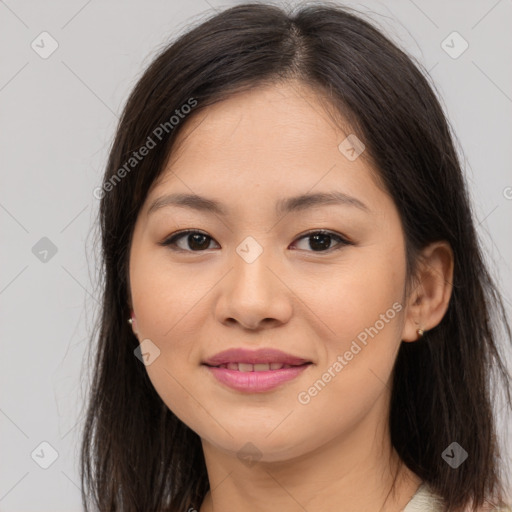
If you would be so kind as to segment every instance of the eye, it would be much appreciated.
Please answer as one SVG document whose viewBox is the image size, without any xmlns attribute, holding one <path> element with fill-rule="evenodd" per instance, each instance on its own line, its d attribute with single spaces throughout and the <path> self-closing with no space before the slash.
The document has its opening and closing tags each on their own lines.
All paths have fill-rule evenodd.
<svg viewBox="0 0 512 512">
<path fill-rule="evenodd" d="M 169 246 L 174 250 L 181 250 L 191 252 L 198 252 L 206 250 L 213 239 L 205 233 L 194 230 L 186 230 L 174 234 L 162 242 L 161 245 L 165 246 Z M 181 240 L 186 236 L 185 244 L 188 244 L 189 249 L 181 246 L 176 242 Z M 178 249 L 175 249 L 176 245 Z"/>
<path fill-rule="evenodd" d="M 311 239 L 307 245 L 311 248 L 313 252 L 329 252 L 331 249 L 336 250 L 344 246 L 353 244 L 342 236 L 332 232 L 324 230 L 319 230 L 315 231 L 312 231 L 300 237 L 298 240 Z M 332 247 L 330 242 L 334 239 L 338 241 L 337 246 Z"/>
<path fill-rule="evenodd" d="M 200 252 L 209 249 L 210 244 L 213 239 L 205 233 L 195 230 L 186 230 L 174 234 L 159 244 L 163 246 L 168 246 L 173 250 L 179 250 L 191 252 Z M 325 230 L 316 230 L 305 234 L 298 239 L 300 241 L 306 239 L 310 239 L 309 244 L 309 248 L 314 252 L 327 252 L 332 249 L 337 250 L 344 246 L 353 244 L 341 235 Z M 330 244 L 334 238 L 338 243 L 333 248 Z M 181 246 L 180 243 L 185 237 L 185 241 Z M 309 250 L 303 248 L 300 250 Z"/>
</svg>

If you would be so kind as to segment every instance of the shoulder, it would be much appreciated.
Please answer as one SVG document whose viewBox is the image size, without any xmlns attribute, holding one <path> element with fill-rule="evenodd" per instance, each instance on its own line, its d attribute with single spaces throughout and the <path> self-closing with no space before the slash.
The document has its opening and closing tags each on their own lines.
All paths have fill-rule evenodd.
<svg viewBox="0 0 512 512">
<path fill-rule="evenodd" d="M 478 509 L 478 512 L 512 512 L 512 505 L 508 504 L 509 505 L 499 506 L 491 503 L 487 503 Z M 469 508 L 468 507 L 468 512 L 471 512 Z"/>
<path fill-rule="evenodd" d="M 426 482 L 422 482 L 415 493 L 402 512 L 438 512 L 442 511 L 443 501 L 442 497 L 439 496 L 432 492 L 431 488 Z"/>
<path fill-rule="evenodd" d="M 412 498 L 403 510 L 403 512 L 439 512 L 443 510 L 444 499 L 434 492 L 426 482 L 423 482 L 419 487 Z M 510 505 L 501 506 L 501 507 L 487 503 L 478 509 L 477 512 L 512 512 L 512 506 Z M 467 507 L 465 512 L 473 512 L 471 507 Z"/>
<path fill-rule="evenodd" d="M 512 505 L 498 506 L 488 503 L 486 504 L 485 504 L 481 507 L 477 509 L 477 512 L 512 512 Z M 471 508 L 469 506 L 466 510 L 466 512 L 473 512 Z"/>
</svg>

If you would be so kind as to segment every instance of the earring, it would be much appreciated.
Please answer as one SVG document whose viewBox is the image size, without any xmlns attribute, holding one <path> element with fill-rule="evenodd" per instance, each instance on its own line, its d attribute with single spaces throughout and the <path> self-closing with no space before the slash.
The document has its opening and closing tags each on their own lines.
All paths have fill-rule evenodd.
<svg viewBox="0 0 512 512">
<path fill-rule="evenodd" d="M 137 325 L 135 323 L 134 325 L 135 318 L 135 316 L 132 310 L 131 313 L 131 317 L 127 320 L 130 325 L 132 326 L 132 329 L 134 333 L 137 337 L 138 333 L 138 331 L 136 331 L 134 327 Z"/>
<path fill-rule="evenodd" d="M 424 334 L 424 330 L 419 328 L 420 329 L 416 329 L 418 330 L 416 331 L 419 337 L 421 338 Z"/>
</svg>

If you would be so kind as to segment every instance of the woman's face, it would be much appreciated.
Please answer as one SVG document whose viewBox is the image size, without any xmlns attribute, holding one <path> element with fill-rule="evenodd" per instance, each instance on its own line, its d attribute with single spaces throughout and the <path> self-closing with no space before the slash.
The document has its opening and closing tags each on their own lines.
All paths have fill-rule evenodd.
<svg viewBox="0 0 512 512">
<path fill-rule="evenodd" d="M 390 398 L 390 378 L 404 323 L 405 249 L 401 223 L 392 199 L 376 184 L 367 165 L 345 140 L 349 134 L 336 127 L 312 92 L 295 82 L 241 93 L 196 114 L 180 133 L 181 146 L 148 196 L 136 223 L 130 254 L 130 284 L 137 336 L 148 356 L 146 368 L 153 385 L 167 406 L 205 441 L 227 453 L 238 454 L 251 445 L 261 461 L 285 460 L 310 452 L 331 441 L 345 437 L 356 428 L 368 438 L 384 425 Z M 222 370 L 210 368 L 203 363 L 218 353 L 234 347 L 253 351 L 263 348 L 273 348 L 311 363 L 298 369 L 267 370 L 266 376 L 246 375 L 247 366 Z M 171 194 L 194 194 L 219 204 L 218 212 L 207 201 L 186 201 L 179 205 L 164 201 L 150 211 L 155 200 Z M 316 194 L 338 194 L 338 201 L 301 200 L 289 203 L 290 198 Z M 182 235 L 168 246 L 161 245 L 180 229 L 200 232 Z M 236 388 L 215 376 L 223 373 L 239 384 Z M 268 387 L 268 372 L 274 372 L 274 387 Z M 250 378 L 258 388 L 245 387 Z"/>
</svg>

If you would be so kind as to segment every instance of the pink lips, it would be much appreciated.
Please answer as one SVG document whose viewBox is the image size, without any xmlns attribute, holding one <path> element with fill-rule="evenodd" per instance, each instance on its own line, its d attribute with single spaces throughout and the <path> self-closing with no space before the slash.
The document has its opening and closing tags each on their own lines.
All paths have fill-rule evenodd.
<svg viewBox="0 0 512 512">
<path fill-rule="evenodd" d="M 309 366 L 311 362 L 301 358 L 287 354 L 276 349 L 266 348 L 257 350 L 237 349 L 232 349 L 221 352 L 208 359 L 203 363 L 220 382 L 236 390 L 248 392 L 263 392 L 274 388 L 296 377 Z M 249 365 L 266 365 L 277 367 L 284 365 L 285 366 L 277 369 L 260 370 L 252 371 Z M 234 363 L 241 363 L 243 370 L 237 369 L 239 367 Z"/>
<path fill-rule="evenodd" d="M 247 363 L 251 364 L 264 363 L 279 363 L 293 365 L 301 365 L 309 361 L 283 352 L 272 348 L 265 348 L 254 350 L 249 350 L 241 348 L 231 349 L 223 351 L 204 361 L 204 364 L 211 366 L 218 366 L 222 364 L 233 363 Z"/>
</svg>

